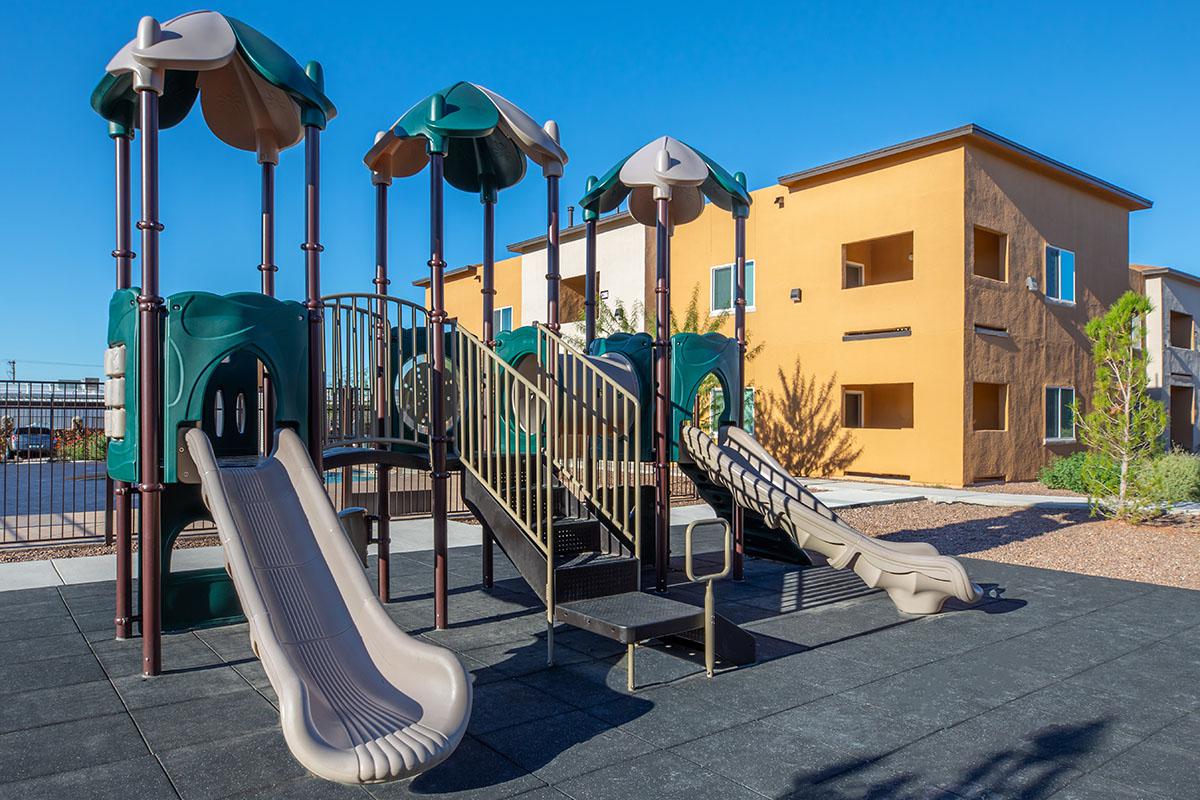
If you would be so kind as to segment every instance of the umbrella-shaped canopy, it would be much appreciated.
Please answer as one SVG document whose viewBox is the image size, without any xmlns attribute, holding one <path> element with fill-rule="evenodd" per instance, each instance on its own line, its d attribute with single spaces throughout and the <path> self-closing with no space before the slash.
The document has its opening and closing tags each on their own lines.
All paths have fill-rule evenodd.
<svg viewBox="0 0 1200 800">
<path fill-rule="evenodd" d="M 198 96 L 207 125 L 221 140 L 237 148 L 257 152 L 261 161 L 276 161 L 278 151 L 294 145 L 301 139 L 304 124 L 322 127 L 336 115 L 336 109 L 324 93 L 319 66 L 311 62 L 307 71 L 272 40 L 239 20 L 211 11 L 195 11 L 175 18 L 159 26 L 150 18 L 142 19 L 137 37 L 125 45 L 110 61 L 90 100 L 94 109 L 107 120 L 130 131 L 137 124 L 137 98 L 135 86 L 153 83 L 155 71 L 163 73 L 158 122 L 163 129 L 176 125 L 188 115 Z"/>
<path fill-rule="evenodd" d="M 598 214 L 616 209 L 628 196 L 630 213 L 642 225 L 653 226 L 656 222 L 656 199 L 667 198 L 671 224 L 684 224 L 697 218 L 703 210 L 705 197 L 721 208 L 740 216 L 747 213 L 752 200 L 744 186 L 714 161 L 688 145 L 674 138 L 663 135 L 620 161 L 593 183 L 589 181 L 589 189 L 579 203 L 586 212 Z"/>
<path fill-rule="evenodd" d="M 474 83 L 459 82 L 429 96 L 412 107 L 375 141 L 363 160 L 371 170 L 395 178 L 411 176 L 421 171 L 428 161 L 430 152 L 443 153 L 446 181 L 459 190 L 474 192 L 498 191 L 518 183 L 525 175 L 527 158 L 540 166 L 546 176 L 561 176 L 567 155 L 557 142 L 557 126 L 551 121 L 543 128 L 530 116 L 502 96 Z"/>
</svg>

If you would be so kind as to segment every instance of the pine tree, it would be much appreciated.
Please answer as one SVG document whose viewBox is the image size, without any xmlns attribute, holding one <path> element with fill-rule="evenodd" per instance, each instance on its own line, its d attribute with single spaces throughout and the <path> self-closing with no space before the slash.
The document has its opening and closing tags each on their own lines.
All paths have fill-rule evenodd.
<svg viewBox="0 0 1200 800">
<path fill-rule="evenodd" d="M 1128 291 L 1103 315 L 1088 321 L 1085 331 L 1092 345 L 1096 372 L 1091 412 L 1082 415 L 1077 401 L 1073 412 L 1079 423 L 1079 438 L 1088 449 L 1082 476 L 1092 503 L 1093 513 L 1136 520 L 1152 515 L 1159 508 L 1161 495 L 1147 466 L 1161 450 L 1161 438 L 1166 426 L 1166 415 L 1162 403 L 1151 399 L 1147 392 L 1147 354 L 1144 345 L 1144 321 L 1153 307 L 1144 295 Z"/>
</svg>

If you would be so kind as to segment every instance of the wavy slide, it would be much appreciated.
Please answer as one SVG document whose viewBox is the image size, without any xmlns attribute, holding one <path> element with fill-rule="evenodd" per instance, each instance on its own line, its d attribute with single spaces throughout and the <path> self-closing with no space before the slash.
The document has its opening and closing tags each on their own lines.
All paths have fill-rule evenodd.
<svg viewBox="0 0 1200 800">
<path fill-rule="evenodd" d="M 200 471 L 205 499 L 217 525 L 227 564 L 249 623 L 251 642 L 277 695 L 284 738 L 296 759 L 318 777 L 343 783 L 371 783 L 405 778 L 435 766 L 452 753 L 465 733 L 472 703 L 471 682 L 460 661 L 449 651 L 411 637 L 396 627 L 377 599 L 301 440 L 292 430 L 277 430 L 275 453 L 255 466 L 221 466 L 206 435 L 198 429 L 187 432 L 186 443 Z"/>
<path fill-rule="evenodd" d="M 959 560 L 941 555 L 931 544 L 887 542 L 864 535 L 838 517 L 783 468 L 748 432 L 733 426 L 722 427 L 718 442 L 694 425 L 684 424 L 680 435 L 689 455 L 710 479 L 726 488 L 738 504 L 758 512 L 768 523 L 787 533 L 800 548 L 822 554 L 833 568 L 851 568 L 869 586 L 884 589 L 900 611 L 913 614 L 938 613 L 951 596 L 970 604 L 983 596 L 980 588 L 971 582 Z"/>
</svg>

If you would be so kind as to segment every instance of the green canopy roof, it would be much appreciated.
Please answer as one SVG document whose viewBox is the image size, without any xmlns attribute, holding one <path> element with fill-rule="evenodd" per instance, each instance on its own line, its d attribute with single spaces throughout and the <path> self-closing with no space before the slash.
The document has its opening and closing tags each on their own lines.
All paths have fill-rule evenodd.
<svg viewBox="0 0 1200 800">
<path fill-rule="evenodd" d="M 222 92 L 241 85 L 230 76 L 204 74 L 240 69 L 294 101 L 295 125 L 282 122 L 279 108 L 268 100 L 264 103 L 279 126 L 289 131 L 301 124 L 323 127 L 336 115 L 336 108 L 323 91 L 318 64 L 305 69 L 271 39 L 238 19 L 207 10 L 181 15 L 161 25 L 162 39 L 148 47 L 142 47 L 135 38 L 110 61 L 106 72 L 91 95 L 91 105 L 103 118 L 128 131 L 137 124 L 137 99 L 133 84 L 135 72 L 143 68 L 163 69 L 165 79 L 159 107 L 160 127 L 169 128 L 186 119 L 207 81 L 221 86 Z M 206 105 L 206 118 L 220 138 L 228 140 L 217 112 L 210 113 Z M 255 104 L 255 97 L 214 98 L 213 103 L 242 101 L 243 110 Z M 292 141 L 279 141 L 277 147 L 291 146 Z M 232 138 L 245 140 L 245 135 L 231 134 Z M 247 96 L 255 89 L 242 87 Z"/>
<path fill-rule="evenodd" d="M 431 153 L 443 153 L 446 181 L 462 191 L 490 193 L 515 185 L 525 176 L 528 158 L 541 166 L 546 175 L 561 175 L 567 156 L 556 140 L 556 128 L 552 122 L 541 128 L 529 115 L 501 96 L 477 84 L 458 82 L 428 96 L 409 109 L 379 137 L 363 159 L 368 167 L 389 177 L 406 177 L 421 172 Z"/>
<path fill-rule="evenodd" d="M 586 215 L 598 214 L 616 209 L 631 193 L 630 210 L 638 221 L 648 225 L 654 224 L 653 203 L 655 192 L 670 195 L 672 211 L 671 218 L 674 224 L 683 224 L 699 216 L 705 197 L 722 209 L 740 216 L 747 216 L 752 199 L 741 181 L 704 154 L 679 140 L 667 136 L 659 137 L 619 161 L 599 178 L 589 181 L 589 188 L 579 202 Z"/>
</svg>

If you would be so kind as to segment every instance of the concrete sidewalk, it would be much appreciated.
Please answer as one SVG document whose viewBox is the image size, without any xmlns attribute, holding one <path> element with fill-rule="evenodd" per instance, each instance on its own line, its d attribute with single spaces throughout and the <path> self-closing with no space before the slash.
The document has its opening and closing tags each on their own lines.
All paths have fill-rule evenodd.
<svg viewBox="0 0 1200 800">
<path fill-rule="evenodd" d="M 975 490 L 895 484 L 882 484 L 859 481 L 824 479 L 814 479 L 803 482 L 823 502 L 832 508 L 841 508 L 919 500 L 943 503 L 960 503 L 998 507 L 1027 507 L 1073 509 L 1088 509 L 1088 500 L 1084 497 L 988 492 Z M 1183 504 L 1190 507 L 1196 504 Z"/>
<path fill-rule="evenodd" d="M 96 556 L 55 558 L 47 560 L 0 564 L 0 592 L 25 589 L 110 581 L 115 579 L 116 562 L 114 554 Z M 425 519 L 393 520 L 390 526 L 391 544 L 390 551 L 396 554 L 432 550 L 432 535 L 431 520 Z M 224 565 L 223 547 L 209 547 L 177 549 L 172 553 L 172 568 L 191 570 L 220 567 Z M 479 525 L 450 520 L 448 524 L 448 547 L 476 546 L 480 544 L 482 529 Z M 375 555 L 376 548 L 372 546 L 367 549 L 371 555 Z M 136 574 L 137 564 L 136 557 L 134 567 Z"/>
</svg>

